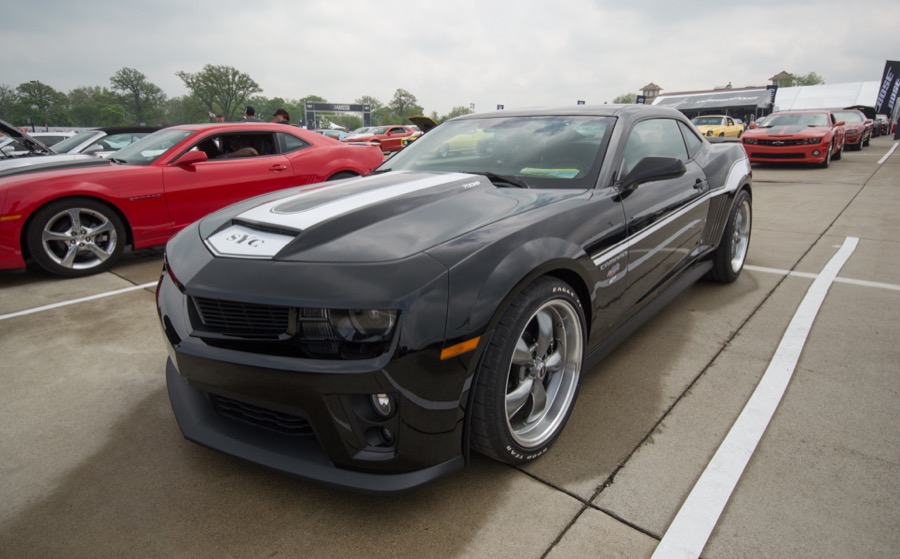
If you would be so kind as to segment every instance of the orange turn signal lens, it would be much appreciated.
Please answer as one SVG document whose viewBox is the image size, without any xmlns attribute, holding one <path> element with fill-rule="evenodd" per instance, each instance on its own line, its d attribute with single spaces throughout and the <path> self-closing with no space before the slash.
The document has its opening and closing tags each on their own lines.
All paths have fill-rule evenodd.
<svg viewBox="0 0 900 559">
<path fill-rule="evenodd" d="M 443 349 L 441 353 L 441 360 L 444 360 L 452 358 L 475 349 L 479 343 L 480 337 L 476 337 Z"/>
</svg>

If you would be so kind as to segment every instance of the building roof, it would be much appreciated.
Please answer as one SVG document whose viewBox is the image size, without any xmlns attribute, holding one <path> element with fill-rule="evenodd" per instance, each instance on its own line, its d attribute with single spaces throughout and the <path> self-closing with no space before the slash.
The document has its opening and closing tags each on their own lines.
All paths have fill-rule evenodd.
<svg viewBox="0 0 900 559">
<path fill-rule="evenodd" d="M 743 88 L 734 89 L 661 95 L 654 100 L 654 105 L 662 105 L 682 110 L 691 110 L 721 108 L 753 107 L 762 108 L 768 107 L 771 100 L 771 91 L 764 88 Z"/>
</svg>

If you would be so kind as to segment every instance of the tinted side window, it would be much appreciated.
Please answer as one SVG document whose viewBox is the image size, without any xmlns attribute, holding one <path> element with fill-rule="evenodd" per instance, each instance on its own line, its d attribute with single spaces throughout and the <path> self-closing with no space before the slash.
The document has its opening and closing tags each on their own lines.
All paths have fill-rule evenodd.
<svg viewBox="0 0 900 559">
<path fill-rule="evenodd" d="M 679 129 L 679 124 L 676 120 L 665 118 L 660 118 L 641 121 L 632 128 L 627 141 L 624 155 L 622 176 L 627 175 L 642 158 L 649 157 L 674 157 L 686 162 L 688 157 L 685 141 Z"/>
<path fill-rule="evenodd" d="M 696 134 L 686 125 L 680 122 L 679 121 L 679 126 L 683 135 L 684 140 L 687 147 L 689 157 L 692 158 L 696 156 L 702 145 L 702 139 L 696 136 Z"/>
<path fill-rule="evenodd" d="M 277 133 L 280 149 L 282 154 L 290 153 L 310 146 L 305 141 L 291 134 L 281 133 Z"/>
</svg>

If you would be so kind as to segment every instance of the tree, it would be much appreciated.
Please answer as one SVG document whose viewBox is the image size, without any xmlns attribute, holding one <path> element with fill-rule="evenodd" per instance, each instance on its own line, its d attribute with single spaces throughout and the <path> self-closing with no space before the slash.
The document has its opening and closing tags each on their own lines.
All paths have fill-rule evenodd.
<svg viewBox="0 0 900 559">
<path fill-rule="evenodd" d="M 134 124 L 140 124 L 154 121 L 158 119 L 162 112 L 162 106 L 166 99 L 165 93 L 157 86 L 147 80 L 144 74 L 132 68 L 125 67 L 116 72 L 110 79 L 113 89 L 121 94 L 122 105 Z"/>
<path fill-rule="evenodd" d="M 824 79 L 820 76 L 814 72 L 809 72 L 807 75 L 794 76 L 794 81 L 793 85 L 798 86 L 820 85 L 825 83 Z"/>
<path fill-rule="evenodd" d="M 238 109 L 242 109 L 248 99 L 254 94 L 262 91 L 258 84 L 249 76 L 230 66 L 214 65 L 207 64 L 200 72 L 194 73 L 179 71 L 175 73 L 191 92 L 207 109 L 209 113 L 223 114 L 227 120 L 234 120 Z"/>
<path fill-rule="evenodd" d="M 473 110 L 468 106 L 454 106 L 451 110 L 447 115 L 440 120 L 436 119 L 432 116 L 433 119 L 437 122 L 441 122 L 444 120 L 448 120 L 456 117 L 473 113 Z"/>
<path fill-rule="evenodd" d="M 67 97 L 69 107 L 68 116 L 74 126 L 88 127 L 93 126 L 120 126 L 128 123 L 120 96 L 108 89 L 97 86 L 91 87 L 80 87 L 70 91 Z"/>
<path fill-rule="evenodd" d="M 424 109 L 418 105 L 416 97 L 411 93 L 403 89 L 397 89 L 388 107 L 397 123 L 405 123 L 410 116 L 421 115 L 424 113 Z"/>
<path fill-rule="evenodd" d="M 613 99 L 612 104 L 634 104 L 637 99 L 637 94 L 633 93 L 629 93 L 620 95 Z"/>
<path fill-rule="evenodd" d="M 784 72 L 778 76 L 780 76 L 775 83 L 779 87 L 803 86 L 825 84 L 824 79 L 814 72 L 811 72 L 805 75 L 795 75 Z"/>
<path fill-rule="evenodd" d="M 19 85 L 17 89 L 20 110 L 24 110 L 29 119 L 33 119 L 34 123 L 46 126 L 52 121 L 56 124 L 60 123 L 60 118 L 66 118 L 67 100 L 66 96 L 53 88 L 36 80 L 32 80 Z"/>
<path fill-rule="evenodd" d="M 0 114 L 5 118 L 9 118 L 13 111 L 13 109 L 18 100 L 18 96 L 15 89 L 7 85 L 3 84 L 0 87 Z"/>
<path fill-rule="evenodd" d="M 204 105 L 199 99 L 192 95 L 168 98 L 164 104 L 164 115 L 159 124 L 168 125 L 187 123 L 194 123 L 209 122 L 208 111 Z"/>
</svg>

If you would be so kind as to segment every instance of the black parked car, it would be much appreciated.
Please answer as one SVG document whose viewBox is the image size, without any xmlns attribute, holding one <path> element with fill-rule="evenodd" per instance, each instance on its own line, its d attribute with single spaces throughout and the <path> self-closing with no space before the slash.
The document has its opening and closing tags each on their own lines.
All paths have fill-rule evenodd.
<svg viewBox="0 0 900 559">
<path fill-rule="evenodd" d="M 507 463 L 524 463 L 545 454 L 561 433 L 576 400 L 580 378 L 620 340 L 680 291 L 705 275 L 720 282 L 734 281 L 742 271 L 751 233 L 751 167 L 738 143 L 711 144 L 676 110 L 636 105 L 516 111 L 459 117 L 437 127 L 386 162 L 370 176 L 282 191 L 239 203 L 191 225 L 169 242 L 158 292 L 158 308 L 170 356 L 166 370 L 170 401 L 183 434 L 190 440 L 278 470 L 342 487 L 386 493 L 409 489 L 465 465 L 471 449 Z M 440 146 L 461 136 L 473 141 L 470 148 L 441 155 Z"/>
</svg>

